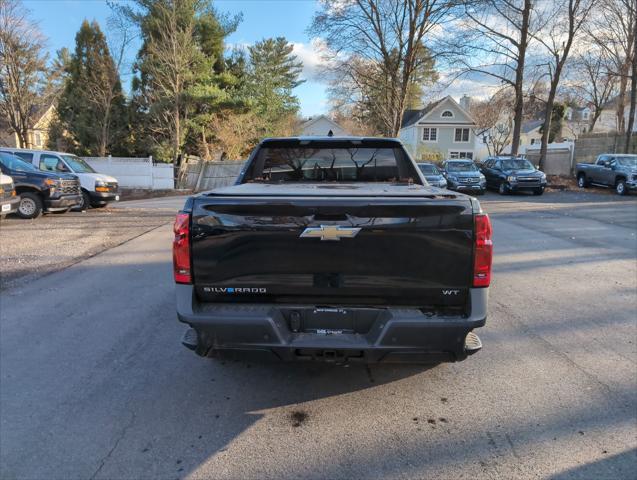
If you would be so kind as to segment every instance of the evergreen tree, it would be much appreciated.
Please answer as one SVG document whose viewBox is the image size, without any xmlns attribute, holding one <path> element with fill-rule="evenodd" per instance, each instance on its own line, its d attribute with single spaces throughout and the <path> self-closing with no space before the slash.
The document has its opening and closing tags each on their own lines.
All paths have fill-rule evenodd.
<svg viewBox="0 0 637 480">
<path fill-rule="evenodd" d="M 250 65 L 249 70 L 249 78 L 247 88 L 249 97 L 253 103 L 256 112 L 269 124 L 275 125 L 277 120 L 295 113 L 299 110 L 299 100 L 293 93 L 293 89 L 304 82 L 299 79 L 302 69 L 302 64 L 293 53 L 293 45 L 288 43 L 286 39 L 282 37 L 263 39 L 248 48 Z"/>
<path fill-rule="evenodd" d="M 68 148 L 78 154 L 104 156 L 110 153 L 117 153 L 122 150 L 127 128 L 126 103 L 122 90 L 118 72 L 109 51 L 106 40 L 97 22 L 89 22 L 85 20 L 76 36 L 76 46 L 68 67 L 68 75 L 63 92 L 58 103 L 58 112 L 60 124 L 54 127 L 59 131 L 61 125 L 69 138 L 67 142 Z"/>
<path fill-rule="evenodd" d="M 136 0 L 134 7 L 123 7 L 123 12 L 139 25 L 143 42 L 137 58 L 136 67 L 137 75 L 133 82 L 135 115 L 143 120 L 142 125 L 143 133 L 137 137 L 153 155 L 161 160 L 172 161 L 184 150 L 196 153 L 199 145 L 207 145 L 206 127 L 211 115 L 219 106 L 232 103 L 227 87 L 233 84 L 232 75 L 224 73 L 224 38 L 237 28 L 240 17 L 229 19 L 219 14 L 213 9 L 209 0 Z"/>
</svg>

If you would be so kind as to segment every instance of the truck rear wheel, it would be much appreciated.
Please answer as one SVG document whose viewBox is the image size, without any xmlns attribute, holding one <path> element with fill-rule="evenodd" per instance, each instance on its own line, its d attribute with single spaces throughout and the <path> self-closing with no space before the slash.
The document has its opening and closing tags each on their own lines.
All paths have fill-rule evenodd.
<svg viewBox="0 0 637 480">
<path fill-rule="evenodd" d="M 40 197 L 37 193 L 29 192 L 24 192 L 20 194 L 21 199 L 17 211 L 18 216 L 24 219 L 33 219 L 39 217 L 41 214 L 43 209 L 43 205 L 42 201 Z"/>
<path fill-rule="evenodd" d="M 626 195 L 628 192 L 625 181 L 624 179 L 618 179 L 616 183 L 616 193 L 619 195 Z"/>
<path fill-rule="evenodd" d="M 579 188 L 584 188 L 588 187 L 588 182 L 587 182 L 585 174 L 581 173 L 583 174 L 578 175 L 577 181 Z"/>
</svg>

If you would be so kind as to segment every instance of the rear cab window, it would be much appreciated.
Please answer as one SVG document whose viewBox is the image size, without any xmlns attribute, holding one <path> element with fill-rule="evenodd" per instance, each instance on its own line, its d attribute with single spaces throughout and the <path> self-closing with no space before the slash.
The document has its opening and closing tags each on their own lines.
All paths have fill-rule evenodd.
<svg viewBox="0 0 637 480">
<path fill-rule="evenodd" d="M 414 165 L 408 157 L 399 143 L 384 141 L 320 141 L 284 140 L 267 142 L 261 145 L 255 154 L 241 182 L 268 182 L 275 183 L 298 182 L 411 182 L 422 184 Z"/>
</svg>

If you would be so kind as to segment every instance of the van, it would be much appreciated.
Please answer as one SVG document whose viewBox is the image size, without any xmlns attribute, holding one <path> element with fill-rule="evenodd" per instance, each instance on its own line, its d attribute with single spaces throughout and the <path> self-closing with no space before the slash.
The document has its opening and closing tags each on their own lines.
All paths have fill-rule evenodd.
<svg viewBox="0 0 637 480">
<path fill-rule="evenodd" d="M 53 151 L 18 149 L 0 148 L 0 152 L 4 152 L 16 155 L 23 160 L 34 165 L 38 169 L 43 171 L 75 174 L 80 180 L 82 197 L 80 204 L 77 208 L 83 210 L 92 207 L 96 208 L 103 207 L 114 201 L 119 201 L 119 191 L 117 178 L 98 173 L 84 160 L 73 154 Z"/>
</svg>

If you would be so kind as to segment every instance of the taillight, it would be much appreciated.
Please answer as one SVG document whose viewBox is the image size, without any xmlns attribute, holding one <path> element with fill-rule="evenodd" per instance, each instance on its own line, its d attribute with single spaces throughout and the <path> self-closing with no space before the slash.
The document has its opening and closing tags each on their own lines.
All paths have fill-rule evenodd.
<svg viewBox="0 0 637 480">
<path fill-rule="evenodd" d="M 173 255 L 174 278 L 176 283 L 187 284 L 191 284 L 191 269 L 190 256 L 189 231 L 190 215 L 186 213 L 178 213 L 175 220 L 174 227 Z"/>
<path fill-rule="evenodd" d="M 474 268 L 473 287 L 488 287 L 490 284 L 493 246 L 492 239 L 492 229 L 489 217 L 485 214 L 479 214 L 475 216 L 475 234 L 474 257 Z"/>
</svg>

